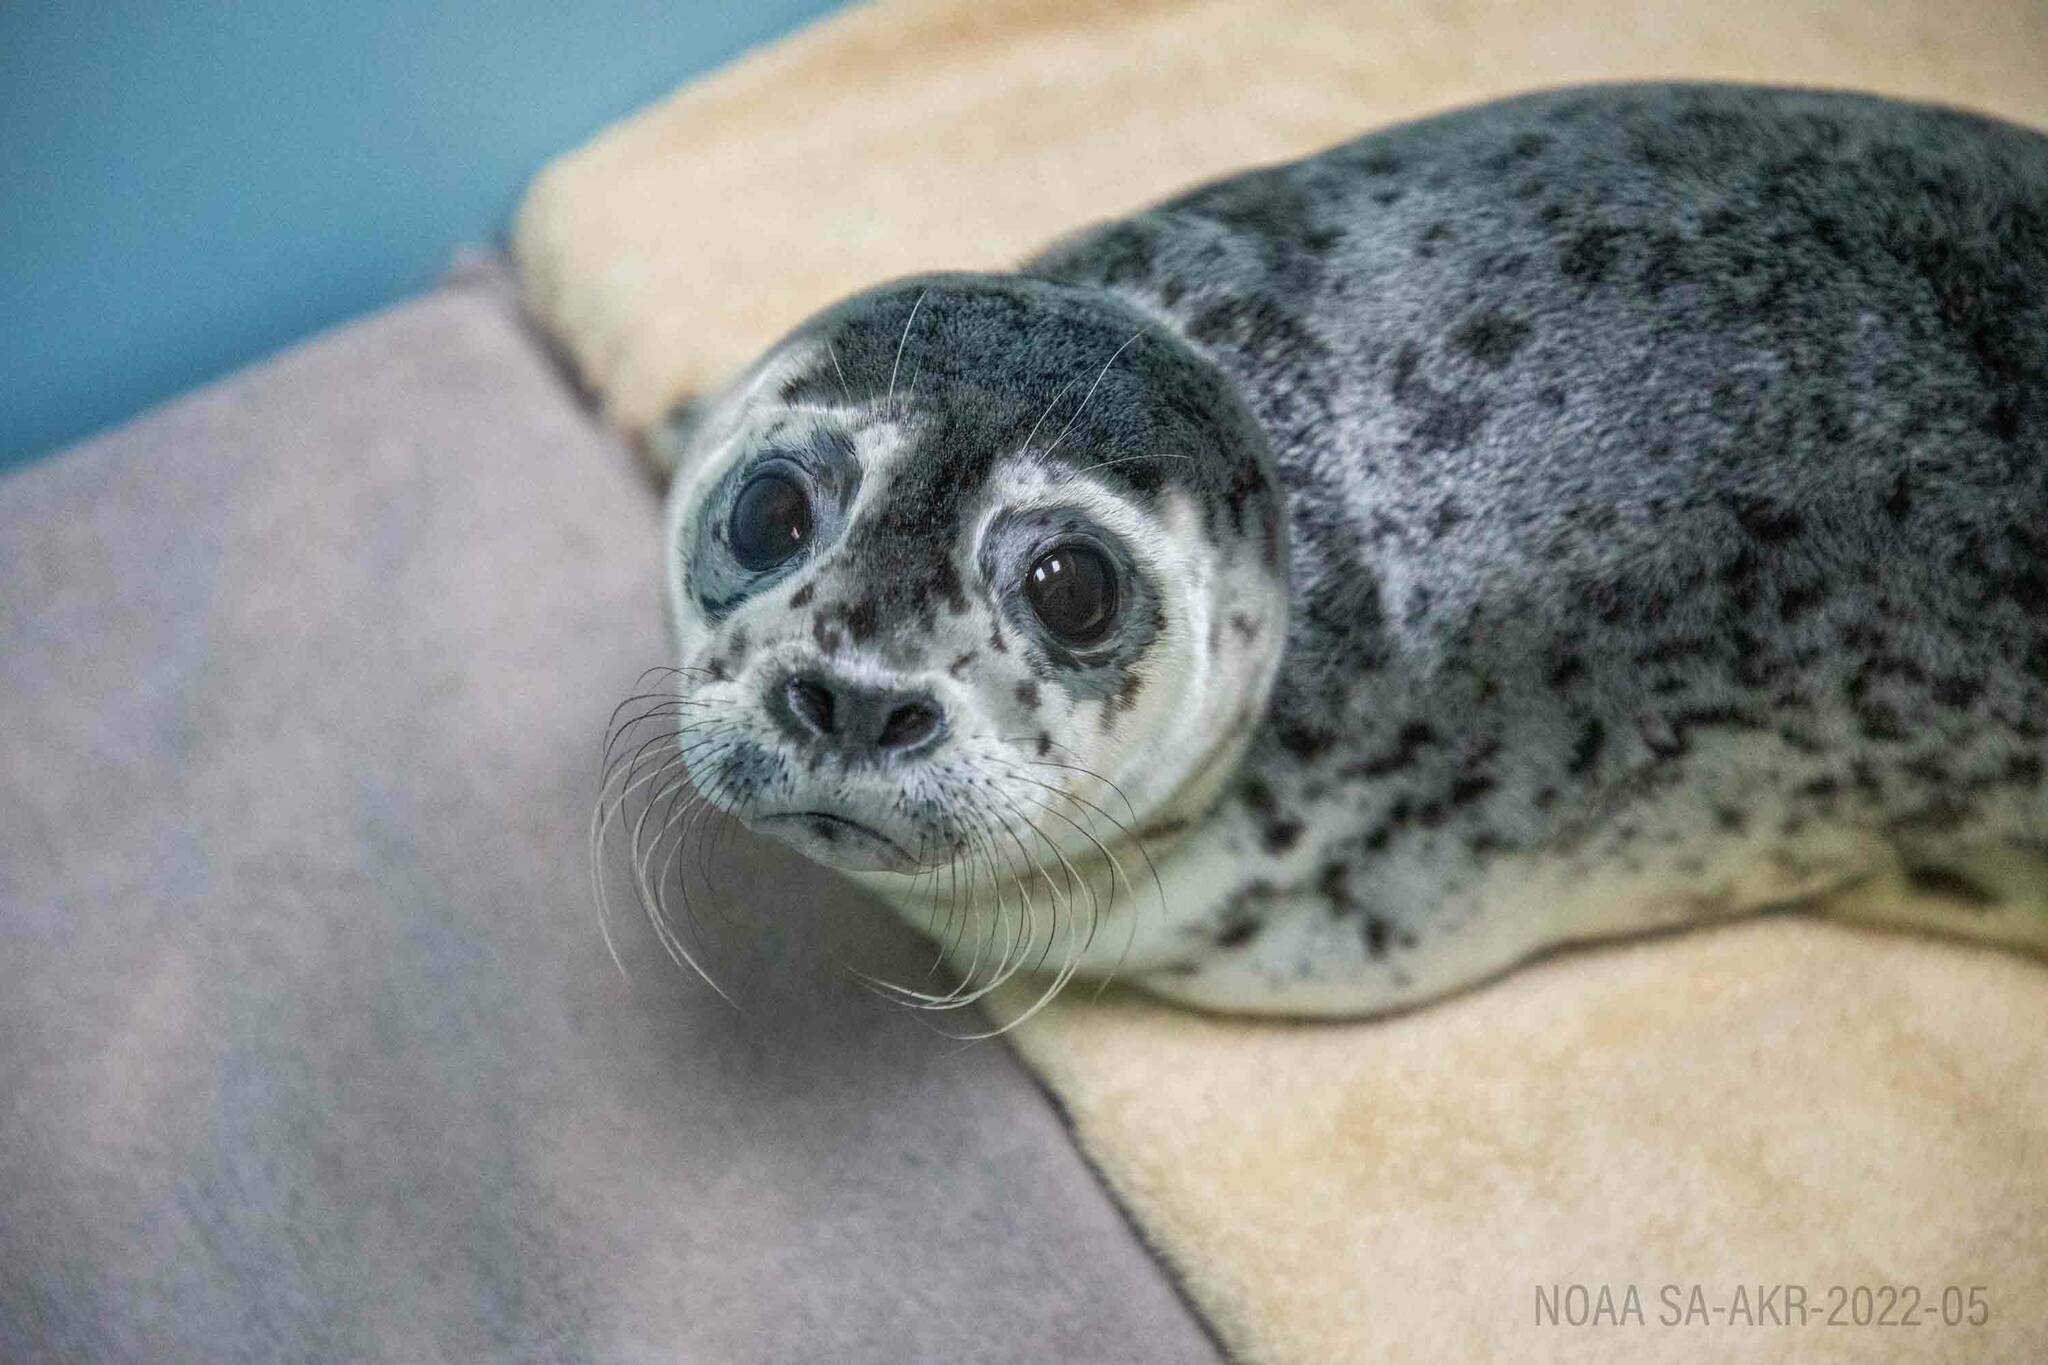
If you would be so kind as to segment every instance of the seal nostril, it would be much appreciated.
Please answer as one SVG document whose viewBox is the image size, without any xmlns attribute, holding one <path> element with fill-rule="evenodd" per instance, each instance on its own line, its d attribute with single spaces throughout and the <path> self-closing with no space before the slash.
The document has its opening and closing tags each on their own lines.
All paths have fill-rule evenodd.
<svg viewBox="0 0 2048 1365">
<path fill-rule="evenodd" d="M 786 697 L 790 709 L 810 730 L 819 735 L 830 735 L 834 728 L 834 696 L 828 688 L 808 679 L 793 679 L 786 685 Z"/>
<path fill-rule="evenodd" d="M 938 730 L 940 718 L 937 709 L 929 703 L 918 701 L 898 706 L 887 718 L 877 740 L 878 746 L 884 749 L 902 749 L 914 747 L 929 739 Z"/>
</svg>

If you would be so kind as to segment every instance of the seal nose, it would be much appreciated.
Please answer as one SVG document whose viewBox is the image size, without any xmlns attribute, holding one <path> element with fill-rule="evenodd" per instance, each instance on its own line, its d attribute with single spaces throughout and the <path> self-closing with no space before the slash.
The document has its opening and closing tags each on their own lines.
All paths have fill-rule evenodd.
<svg viewBox="0 0 2048 1365">
<path fill-rule="evenodd" d="M 823 672 L 808 672 L 791 676 L 769 698 L 771 713 L 784 731 L 805 745 L 835 750 L 848 755 L 875 753 L 903 755 L 931 747 L 946 729 L 943 713 L 930 695 L 869 686 Z"/>
</svg>

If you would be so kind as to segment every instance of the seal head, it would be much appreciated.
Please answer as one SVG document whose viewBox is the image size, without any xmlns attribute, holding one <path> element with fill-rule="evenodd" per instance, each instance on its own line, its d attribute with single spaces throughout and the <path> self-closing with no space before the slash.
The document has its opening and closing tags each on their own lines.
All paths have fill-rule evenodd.
<svg viewBox="0 0 2048 1365">
<path fill-rule="evenodd" d="M 816 859 L 854 870 L 911 873 L 968 860 L 997 880 L 1086 851 L 1212 798 L 1262 711 L 1278 663 L 1288 602 L 1282 497 L 1260 429 L 1220 372 L 1166 328 L 1101 290 L 1020 277 L 957 274 L 911 278 L 851 299 L 802 325 L 693 422 L 675 424 L 661 437 L 677 471 L 669 498 L 666 583 L 684 684 L 680 741 L 693 782 L 712 804 Z"/>
</svg>

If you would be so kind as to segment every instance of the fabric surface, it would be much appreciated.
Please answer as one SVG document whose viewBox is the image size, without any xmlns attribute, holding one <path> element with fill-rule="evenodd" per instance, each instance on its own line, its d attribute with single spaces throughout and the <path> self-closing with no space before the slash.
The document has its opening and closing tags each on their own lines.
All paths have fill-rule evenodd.
<svg viewBox="0 0 2048 1365">
<path fill-rule="evenodd" d="M 1439 1005 L 1378 1023 L 1330 1027 L 1209 1019 L 1131 996 L 1045 1010 L 1014 1038 L 1063 1099 L 1089 1152 L 1244 1360 L 1287 1362 L 1386 1361 L 2038 1362 L 2048 1355 L 2048 974 L 2038 963 L 1979 950 L 1787 919 L 1568 955 Z M 1911 1285 L 1926 1319 L 1946 1287 L 1981 1286 L 1990 1319 L 1981 1325 L 1857 1326 L 1855 1289 L 1879 1293 Z M 1582 1317 L 1540 1317 L 1539 1291 L 1557 1297 L 1575 1284 L 1592 1298 Z M 1812 1314 L 1788 1323 L 1786 1287 L 1799 1287 Z M 1605 1288 L 1611 1316 L 1591 1317 Z M 1710 1316 L 1690 1314 L 1694 1288 Z"/>
<path fill-rule="evenodd" d="M 835 957 L 886 970 L 919 950 L 855 893 L 791 856 L 735 836 L 711 861 L 719 884 L 746 888 L 744 908 L 708 904 L 704 916 L 737 1011 L 671 968 L 629 916 L 612 925 L 633 982 L 613 968 L 592 915 L 582 837 L 606 712 L 662 650 L 653 591 L 656 509 L 623 450 L 578 409 L 501 294 L 473 285 L 446 290 L 326 338 L 85 447 L 0 481 L 0 1361 L 30 1362 L 523 1361 L 1203 1361 L 1215 1350 L 1079 1157 L 1043 1093 L 998 1045 L 961 1050 L 851 984 Z"/>
<path fill-rule="evenodd" d="M 1248 1360 L 2031 1360 L 2048 1358 L 2048 1093 L 2041 1088 L 2048 971 L 1979 950 L 1801 921 L 1772 921 L 1556 959 L 1436 1008 L 1377 1024 L 1303 1027 L 1204 1018 L 1113 992 L 1097 1005 L 1071 994 L 1016 1035 L 1023 1053 L 1062 1097 L 1082 1142 L 1235 1351 Z M 638 115 L 547 170 L 523 205 L 516 244 L 530 300 L 617 424 L 643 433 L 679 400 L 710 389 L 815 307 L 887 276 L 930 268 L 1003 266 L 1064 232 L 1247 164 L 1297 155 L 1387 122 L 1534 86 L 1589 79 L 1704 77 L 1847 86 L 1953 103 L 2048 126 L 2048 10 L 2016 0 L 1836 5 L 1820 0 L 1575 0 L 1547 6 L 1492 0 L 1390 7 L 1326 2 L 1094 4 L 1075 0 L 885 0 L 826 23 Z M 1984 1326 L 1836 1327 L 1826 1321 L 1833 1288 L 1984 1291 Z M 1537 1290 L 1572 1287 L 1640 1295 L 1643 1323 L 1539 1326 Z M 1729 1321 L 1735 1290 L 1792 1285 L 1816 1308 L 1805 1327 Z M 1709 1322 L 1662 1326 L 1667 1284 L 1715 1311 Z"/>
</svg>

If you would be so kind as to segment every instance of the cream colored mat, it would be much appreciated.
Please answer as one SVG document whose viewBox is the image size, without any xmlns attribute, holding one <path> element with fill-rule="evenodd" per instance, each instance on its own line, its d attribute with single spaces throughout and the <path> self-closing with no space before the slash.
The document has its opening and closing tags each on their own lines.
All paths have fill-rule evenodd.
<svg viewBox="0 0 2048 1365">
<path fill-rule="evenodd" d="M 1466 1360 L 2048 1360 L 2048 971 L 1985 951 L 1782 920 L 1562 958 L 1435 1009 L 1378 1024 L 1310 1027 L 1213 1021 L 1124 996 L 1056 1004 L 1016 1040 L 1071 1113 L 1079 1138 L 1232 1349 L 1251 1361 Z M 1693 76 L 1848 86 L 1941 99 L 2048 126 L 2048 9 L 2034 0 L 1465 3 L 1102 4 L 891 0 L 849 11 L 622 124 L 545 172 L 522 210 L 515 245 L 532 301 L 616 422 L 642 432 L 677 400 L 713 387 L 808 311 L 877 279 L 924 268 L 1004 265 L 1065 230 L 1245 164 L 1295 155 L 1395 119 L 1539 85 L 1590 79 Z M 1916 1293 L 1921 1326 L 1853 1325 L 1907 1307 Z M 1794 1314 L 1789 1285 L 1804 1291 L 1806 1326 L 1772 1325 Z"/>
</svg>

